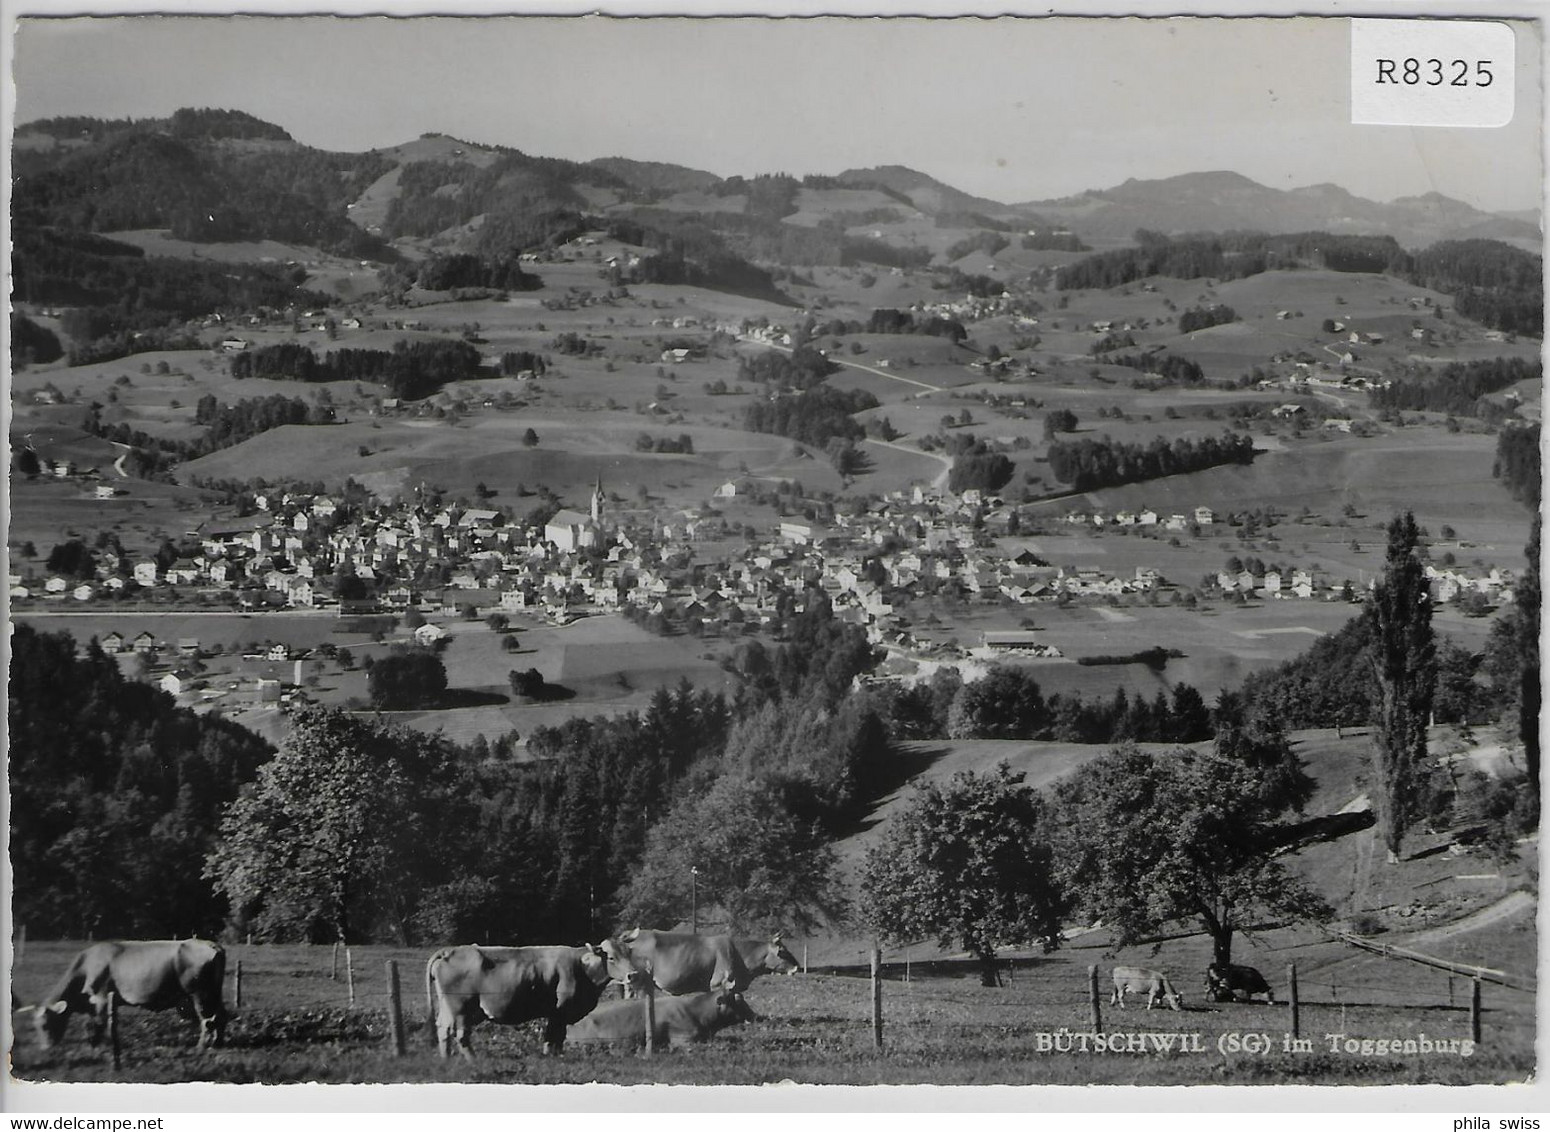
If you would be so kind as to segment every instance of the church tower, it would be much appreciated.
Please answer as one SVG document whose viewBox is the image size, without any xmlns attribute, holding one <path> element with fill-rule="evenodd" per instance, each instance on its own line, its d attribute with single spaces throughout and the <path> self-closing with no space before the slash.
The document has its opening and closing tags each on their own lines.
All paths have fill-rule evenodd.
<svg viewBox="0 0 1550 1132">
<path fill-rule="evenodd" d="M 590 517 L 595 528 L 600 525 L 602 508 L 604 500 L 600 477 L 596 482 L 591 498 Z"/>
</svg>

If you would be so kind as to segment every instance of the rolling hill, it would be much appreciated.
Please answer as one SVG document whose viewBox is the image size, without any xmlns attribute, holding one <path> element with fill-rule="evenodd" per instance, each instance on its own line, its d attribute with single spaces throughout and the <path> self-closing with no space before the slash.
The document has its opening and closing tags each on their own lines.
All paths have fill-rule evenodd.
<svg viewBox="0 0 1550 1132">
<path fill-rule="evenodd" d="M 1286 190 L 1271 189 L 1235 172 L 1211 171 L 1154 180 L 1131 179 L 1118 186 L 1057 200 L 1033 201 L 1018 205 L 1087 237 L 1125 237 L 1140 228 L 1171 234 L 1187 232 L 1243 230 L 1282 233 L 1309 231 L 1393 236 L 1407 247 L 1418 248 L 1445 239 L 1490 238 L 1538 251 L 1541 239 L 1537 225 L 1515 216 L 1497 216 L 1436 193 L 1398 199 L 1385 204 L 1358 197 L 1337 185 L 1323 184 Z"/>
</svg>

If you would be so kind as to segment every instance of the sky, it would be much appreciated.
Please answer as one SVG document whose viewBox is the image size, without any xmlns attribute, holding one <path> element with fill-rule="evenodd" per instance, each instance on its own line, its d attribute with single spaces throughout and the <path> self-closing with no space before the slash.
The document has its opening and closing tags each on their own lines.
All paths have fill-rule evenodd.
<svg viewBox="0 0 1550 1132">
<path fill-rule="evenodd" d="M 881 164 L 909 165 L 961 189 L 1008 204 L 1189 172 L 1228 168 L 1277 189 L 1332 182 L 1375 201 L 1435 191 L 1489 210 L 1538 209 L 1542 196 L 1540 45 L 1536 25 L 1517 23 L 1517 107 L 1513 122 L 1499 129 L 1360 126 L 1349 123 L 1349 29 L 1345 19 L 766 19 L 139 17 L 21 20 L 14 37 L 15 122 L 62 115 L 161 117 L 184 105 L 240 109 L 277 124 L 306 144 L 343 151 L 392 146 L 430 131 L 576 161 L 611 155 L 675 163 L 719 173 L 829 173 Z"/>
</svg>

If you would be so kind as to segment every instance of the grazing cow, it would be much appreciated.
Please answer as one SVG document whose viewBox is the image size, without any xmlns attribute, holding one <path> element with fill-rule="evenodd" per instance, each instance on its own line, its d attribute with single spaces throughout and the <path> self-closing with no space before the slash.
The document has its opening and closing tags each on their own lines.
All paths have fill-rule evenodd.
<svg viewBox="0 0 1550 1132">
<path fill-rule="evenodd" d="M 1250 1000 L 1257 994 L 1264 994 L 1268 1003 L 1274 1005 L 1276 1001 L 1273 991 L 1265 978 L 1256 968 L 1237 965 L 1224 965 L 1213 963 L 1207 969 L 1205 980 L 1207 995 L 1216 1002 Z"/>
<path fill-rule="evenodd" d="M 759 1019 L 738 992 L 722 990 L 715 992 L 702 992 L 678 997 L 664 996 L 656 999 L 653 1041 L 656 1048 L 707 1041 L 723 1028 Z M 632 1001 L 605 1004 L 570 1028 L 569 1037 L 572 1042 L 605 1043 L 632 1047 L 645 1045 L 646 1001 L 638 998 Z"/>
<path fill-rule="evenodd" d="M 173 1007 L 191 1007 L 200 1024 L 199 1047 L 221 1045 L 227 1017 L 222 995 L 225 972 L 225 953 L 219 945 L 199 939 L 159 941 L 120 941 L 95 943 L 77 954 L 53 991 L 36 1009 L 35 1020 L 41 1042 L 46 1049 L 62 1039 L 71 1014 L 90 1011 L 93 1016 L 91 1042 L 100 1042 L 108 1017 L 110 994 L 115 994 L 120 1002 L 157 1011 Z"/>
<path fill-rule="evenodd" d="M 1125 1005 L 1125 998 L 1128 993 L 1145 993 L 1148 1011 L 1159 1002 L 1165 1002 L 1170 1009 L 1181 1010 L 1182 998 L 1174 989 L 1165 974 L 1151 969 L 1132 967 L 1115 967 L 1112 972 L 1113 986 L 1111 1004 L 1117 1003 L 1123 1009 Z"/>
<path fill-rule="evenodd" d="M 604 946 L 609 958 L 609 974 L 623 984 L 633 970 L 651 976 L 657 988 L 668 994 L 679 995 L 702 991 L 725 989 L 741 992 L 747 989 L 752 978 L 731 936 L 704 936 L 686 933 L 675 933 L 636 928 L 615 940 L 607 941 Z"/>
<path fill-rule="evenodd" d="M 485 1018 L 501 1024 L 517 1024 L 544 1018 L 544 1052 L 562 1053 L 567 1026 L 584 1018 L 596 1005 L 609 977 L 607 959 L 602 949 L 594 946 L 494 947 L 467 945 L 441 949 L 427 961 L 425 993 L 440 1056 L 449 1057 L 454 1043 L 465 1057 L 472 1058 L 471 1031 Z"/>
</svg>

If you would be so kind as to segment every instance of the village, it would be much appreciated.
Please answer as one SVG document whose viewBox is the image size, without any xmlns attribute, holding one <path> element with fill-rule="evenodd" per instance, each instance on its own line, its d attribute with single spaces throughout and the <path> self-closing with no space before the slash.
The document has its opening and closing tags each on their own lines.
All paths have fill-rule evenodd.
<svg viewBox="0 0 1550 1132">
<path fill-rule="evenodd" d="M 320 616 L 402 626 L 402 641 L 434 649 L 448 636 L 447 623 L 521 615 L 562 627 L 582 617 L 622 614 L 653 632 L 711 639 L 780 632 L 819 593 L 839 620 L 859 626 L 885 658 L 873 678 L 912 684 L 951 666 L 965 679 L 979 678 L 997 661 L 1063 658 L 1062 651 L 1030 628 L 944 635 L 923 631 L 916 617 L 951 632 L 963 609 L 1137 602 L 1193 609 L 1208 602 L 1361 601 L 1373 579 L 1334 578 L 1313 569 L 1268 567 L 1256 560 L 1183 585 L 1145 563 L 1125 572 L 1051 561 L 1032 547 L 1058 544 L 1065 530 L 1195 540 L 1218 537 L 1243 521 L 1202 506 L 1166 515 L 1151 509 L 1040 514 L 977 490 L 955 493 L 923 486 L 891 493 L 860 508 L 822 511 L 825 521 L 789 514 L 763 530 L 729 522 L 720 510 L 756 486 L 733 478 L 716 489 L 706 506 L 662 511 L 616 508 L 598 481 L 585 511 L 559 507 L 540 526 L 517 519 L 506 509 L 328 494 L 259 493 L 249 516 L 203 522 L 175 557 L 122 559 L 109 544 L 92 551 L 92 578 L 50 573 L 13 558 L 8 590 L 16 614 L 68 609 L 98 614 L 239 611 L 247 615 Z M 97 643 L 109 654 L 147 657 L 139 673 L 174 695 L 203 692 L 202 701 L 225 698 L 188 662 L 217 652 L 208 641 L 109 631 Z M 244 691 L 261 704 L 306 699 L 300 664 L 314 650 L 280 643 L 247 655 Z M 1513 570 L 1426 566 L 1434 602 L 1511 602 Z"/>
</svg>

